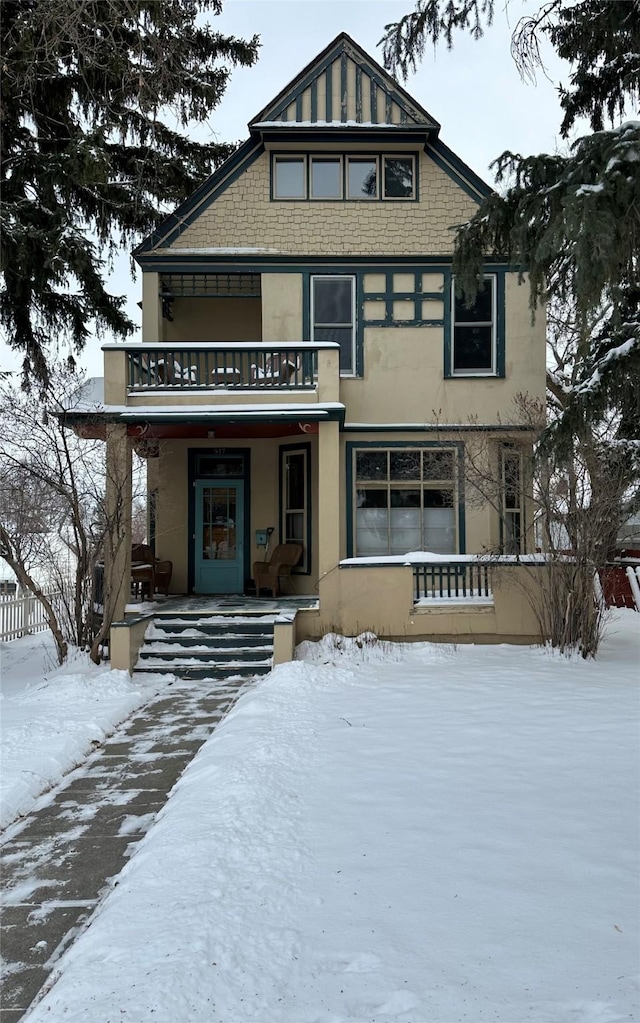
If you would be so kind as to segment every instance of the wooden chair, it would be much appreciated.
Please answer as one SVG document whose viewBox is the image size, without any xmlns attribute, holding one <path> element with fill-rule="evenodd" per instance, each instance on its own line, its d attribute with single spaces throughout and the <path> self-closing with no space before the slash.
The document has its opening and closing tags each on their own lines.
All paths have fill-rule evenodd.
<svg viewBox="0 0 640 1023">
<path fill-rule="evenodd" d="M 272 353 L 265 358 L 263 365 L 251 364 L 251 378 L 253 383 L 261 383 L 268 386 L 286 387 L 289 383 L 299 367 L 296 359 L 291 357 L 286 353 Z"/>
<path fill-rule="evenodd" d="M 274 599 L 279 593 L 281 579 L 290 577 L 292 568 L 297 564 L 303 553 L 302 545 L 293 543 L 276 545 L 269 561 L 258 561 L 253 564 L 253 574 L 256 590 L 256 595 L 259 596 L 261 588 L 271 590 Z"/>
<path fill-rule="evenodd" d="M 140 588 L 141 596 L 146 592 L 151 600 L 156 590 L 161 590 L 167 597 L 172 574 L 172 561 L 156 558 L 150 546 L 143 544 L 133 544 L 131 557 L 132 563 L 131 573 L 133 585 L 136 591 Z"/>
</svg>

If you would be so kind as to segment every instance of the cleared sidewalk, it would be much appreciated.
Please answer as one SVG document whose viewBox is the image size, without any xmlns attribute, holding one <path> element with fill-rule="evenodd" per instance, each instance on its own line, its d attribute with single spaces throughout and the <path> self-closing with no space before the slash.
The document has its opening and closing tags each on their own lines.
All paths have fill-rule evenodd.
<svg viewBox="0 0 640 1023">
<path fill-rule="evenodd" d="M 254 681 L 228 679 L 220 682 L 174 682 L 129 719 L 83 765 L 70 773 L 53 793 L 47 805 L 7 829 L 1 851 L 2 891 L 1 945 L 3 968 L 0 1023 L 14 1023 L 21 1018 L 53 973 L 61 954 L 89 922 L 97 905 L 112 886 L 140 840 L 153 823 L 177 779 L 239 695 Z"/>
</svg>

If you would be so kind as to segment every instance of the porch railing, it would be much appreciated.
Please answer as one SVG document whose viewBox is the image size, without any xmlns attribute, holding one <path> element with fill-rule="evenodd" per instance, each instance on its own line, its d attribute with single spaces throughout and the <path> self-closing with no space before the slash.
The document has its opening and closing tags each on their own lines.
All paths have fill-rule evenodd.
<svg viewBox="0 0 640 1023">
<path fill-rule="evenodd" d="M 130 391 L 143 391 L 159 389 L 199 390 L 217 388 L 228 390 L 307 390 L 315 388 L 317 373 L 317 350 L 310 345 L 270 344 L 249 344 L 239 343 L 228 347 L 222 343 L 192 345 L 160 345 L 153 347 L 146 345 L 138 351 L 127 349 L 127 383 Z"/>
<path fill-rule="evenodd" d="M 490 570 L 488 565 L 471 562 L 465 563 L 422 563 L 413 565 L 414 595 L 415 600 L 456 600 L 460 601 L 481 600 L 491 601 L 493 597 L 491 585 Z"/>
</svg>

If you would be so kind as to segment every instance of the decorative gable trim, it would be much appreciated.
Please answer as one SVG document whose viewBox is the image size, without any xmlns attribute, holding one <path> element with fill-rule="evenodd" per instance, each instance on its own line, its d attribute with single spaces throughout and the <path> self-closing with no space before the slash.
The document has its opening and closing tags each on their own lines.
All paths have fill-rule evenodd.
<svg viewBox="0 0 640 1023">
<path fill-rule="evenodd" d="M 273 122 L 295 124 L 342 124 L 349 122 L 366 126 L 385 124 L 419 126 L 437 134 L 440 126 L 436 120 L 419 104 L 374 60 L 346 33 L 341 33 L 322 53 L 309 64 L 264 108 L 253 118 L 249 125 L 252 130 Z M 336 104 L 336 91 L 339 98 Z"/>
<path fill-rule="evenodd" d="M 164 248 L 173 244 L 185 228 L 194 222 L 228 186 L 234 182 L 264 152 L 264 146 L 261 140 L 254 137 L 244 142 L 229 159 L 225 162 L 171 214 L 159 222 L 154 232 L 147 237 L 133 251 L 134 258 L 160 247 Z"/>
</svg>

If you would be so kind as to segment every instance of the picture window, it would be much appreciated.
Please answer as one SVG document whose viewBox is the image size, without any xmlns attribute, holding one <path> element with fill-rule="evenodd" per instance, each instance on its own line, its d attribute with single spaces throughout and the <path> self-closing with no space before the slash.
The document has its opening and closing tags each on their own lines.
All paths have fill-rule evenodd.
<svg viewBox="0 0 640 1023">
<path fill-rule="evenodd" d="M 422 550 L 443 554 L 456 552 L 455 471 L 455 451 L 448 449 L 395 449 L 361 449 L 355 451 L 354 516 L 356 556 L 382 556 Z"/>
</svg>

